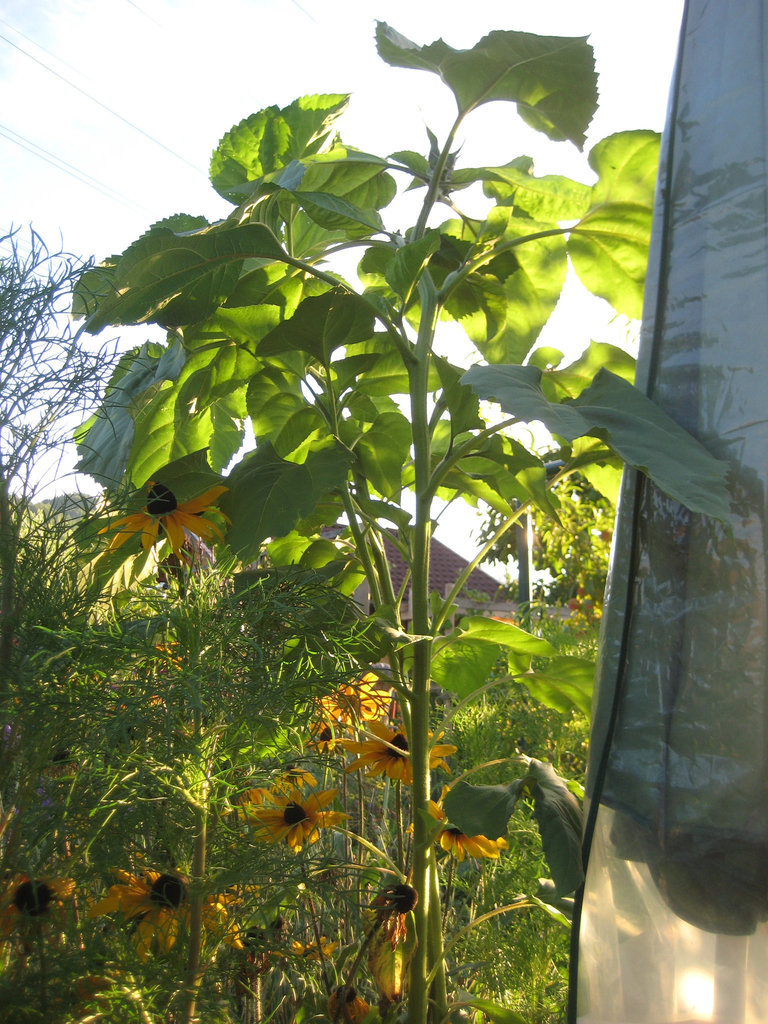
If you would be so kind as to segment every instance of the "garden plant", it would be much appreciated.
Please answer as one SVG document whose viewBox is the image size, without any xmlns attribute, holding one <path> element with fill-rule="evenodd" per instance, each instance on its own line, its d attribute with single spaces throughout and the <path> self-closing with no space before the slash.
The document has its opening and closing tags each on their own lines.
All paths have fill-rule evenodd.
<svg viewBox="0 0 768 1024">
<path fill-rule="evenodd" d="M 81 467 L 105 488 L 102 504 L 76 525 L 60 524 L 78 558 L 74 586 L 95 597 L 80 619 L 36 620 L 15 630 L 13 701 L 6 703 L 6 757 L 17 758 L 32 730 L 39 739 L 4 798 L 6 888 L 0 930 L 17 957 L 5 976 L 34 978 L 48 1018 L 21 999 L 18 1019 L 118 1019 L 152 1021 L 520 1021 L 455 960 L 466 936 L 499 917 L 535 908 L 544 921 L 566 921 L 568 897 L 581 882 L 579 804 L 550 762 L 513 748 L 493 782 L 465 761 L 452 724 L 514 678 L 539 700 L 564 712 L 589 709 L 592 663 L 510 623 L 480 616 L 454 621 L 455 601 L 482 552 L 446 595 L 429 591 L 430 540 L 440 502 L 484 502 L 500 516 L 486 551 L 532 506 L 557 520 L 557 483 L 626 461 L 692 509 L 720 517 L 725 509 L 724 467 L 631 385 L 624 353 L 595 343 L 571 365 L 535 342 L 561 295 L 569 261 L 586 286 L 631 317 L 640 313 L 659 140 L 647 130 L 615 134 L 590 150 L 594 184 L 535 174 L 526 156 L 496 167 L 461 167 L 460 137 L 477 106 L 513 102 L 524 122 L 552 139 L 581 146 L 598 98 L 593 58 L 587 40 L 495 31 L 467 50 L 414 43 L 381 22 L 376 29 L 377 52 L 392 67 L 437 73 L 457 107 L 454 124 L 443 140 L 429 133 L 429 151 L 372 155 L 345 145 L 334 129 L 349 97 L 318 94 L 250 115 L 224 135 L 211 157 L 211 184 L 233 209 L 221 222 L 179 213 L 153 226 L 123 253 L 81 274 L 74 306 L 91 334 L 116 325 L 156 323 L 167 335 L 123 354 L 97 410 L 77 431 Z M 516 894 L 479 914 L 460 872 L 505 857 L 511 815 L 523 804 L 533 809 L 551 874 L 547 899 Z M 401 187 L 424 194 L 417 221 L 406 230 L 387 227 L 381 213 Z M 443 321 L 458 323 L 475 347 L 478 361 L 470 370 L 453 362 L 440 334 Z M 536 420 L 550 428 L 554 446 L 542 455 L 521 444 L 512 428 Z M 394 588 L 384 543 L 394 544 L 409 568 L 404 585 Z M 355 282 L 333 269 L 336 256 L 360 253 Z M 368 596 L 363 609 L 349 598 L 362 582 Z"/>
</svg>

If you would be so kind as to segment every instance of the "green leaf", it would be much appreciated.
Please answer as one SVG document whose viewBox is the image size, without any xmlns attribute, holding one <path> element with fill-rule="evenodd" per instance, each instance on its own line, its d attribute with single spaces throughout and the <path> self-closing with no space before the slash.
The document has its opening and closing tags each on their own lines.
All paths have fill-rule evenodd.
<svg viewBox="0 0 768 1024">
<path fill-rule="evenodd" d="M 125 472 L 134 439 L 134 414 L 141 397 L 165 387 L 179 376 L 185 364 L 186 354 L 179 342 L 167 347 L 160 344 L 147 342 L 140 348 L 131 350 L 122 356 L 110 380 L 101 407 L 74 433 L 79 457 L 77 471 L 87 473 L 104 486 L 109 487 L 117 485 Z"/>
<path fill-rule="evenodd" d="M 590 203 L 592 207 L 612 203 L 637 203 L 647 208 L 653 207 L 660 148 L 660 134 L 646 129 L 616 133 L 603 139 L 592 148 L 589 155 L 589 164 L 598 175 L 598 182 L 593 186 Z"/>
<path fill-rule="evenodd" d="M 463 115 L 482 104 L 498 100 L 515 101 L 520 116 L 531 126 L 557 141 L 568 139 L 581 148 L 585 139 L 585 132 L 597 106 L 597 80 L 592 49 L 585 37 L 573 38 L 542 36 L 513 31 L 493 31 L 468 50 L 455 50 L 440 39 L 426 46 L 418 46 L 383 22 L 378 22 L 376 32 L 377 49 L 382 59 L 392 66 L 429 71 L 439 76 L 453 91 L 459 111 Z"/>
<path fill-rule="evenodd" d="M 202 320 L 222 304 L 235 287 L 245 258 L 282 259 L 284 252 L 268 229 L 258 224 L 215 226 L 187 234 L 179 234 L 165 227 L 153 228 L 130 246 L 118 261 L 113 273 L 113 289 L 87 318 L 86 329 L 92 334 L 111 324 L 135 324 L 149 321 L 172 327 Z"/>
<path fill-rule="evenodd" d="M 605 299 L 619 312 L 630 318 L 637 318 L 641 316 L 651 228 L 651 213 L 647 207 L 628 203 L 613 203 L 595 209 L 586 215 L 571 231 L 568 241 L 568 254 L 575 270 L 583 284 L 594 294 Z"/>
<path fill-rule="evenodd" d="M 636 364 L 636 359 L 624 350 L 609 344 L 591 341 L 578 359 L 554 373 L 546 373 L 542 379 L 543 387 L 550 392 L 550 397 L 557 400 L 574 399 L 591 385 L 600 369 L 605 369 L 626 381 L 630 385 L 634 383 Z"/>
<path fill-rule="evenodd" d="M 381 216 L 373 209 L 365 210 L 346 199 L 329 193 L 292 190 L 274 187 L 273 192 L 278 198 L 288 196 L 317 224 L 328 231 L 340 230 L 350 237 L 363 237 L 371 233 L 379 233 L 385 231 Z"/>
<path fill-rule="evenodd" d="M 301 391 L 300 383 L 293 375 L 286 373 L 276 366 L 268 366 L 252 377 L 248 384 L 246 400 L 248 414 L 251 418 L 255 436 L 258 442 L 269 441 L 279 456 L 284 457 L 291 454 L 313 434 L 326 433 L 324 421 L 314 406 L 307 402 Z"/>
<path fill-rule="evenodd" d="M 552 432 L 570 441 L 585 434 L 600 438 L 627 463 L 651 478 L 661 490 L 690 509 L 727 522 L 729 514 L 729 497 L 726 481 L 728 464 L 715 458 L 694 438 L 640 391 L 610 371 L 600 369 L 592 385 L 571 402 L 552 403 L 547 400 L 541 386 L 542 372 L 534 366 L 472 367 L 463 379 L 481 398 L 498 401 L 504 411 L 526 422 L 539 420 Z"/>
<path fill-rule="evenodd" d="M 385 277 L 394 292 L 402 298 L 403 303 L 407 305 L 420 277 L 432 254 L 440 248 L 440 233 L 435 230 L 429 230 L 418 240 L 398 248 L 393 259 L 389 261 L 385 269 Z"/>
<path fill-rule="evenodd" d="M 592 696 L 595 668 L 594 662 L 588 659 L 564 655 L 551 658 L 544 668 L 518 676 L 517 680 L 525 685 L 535 699 L 547 706 L 563 713 L 568 713 L 575 708 L 589 717 L 591 713 Z"/>
<path fill-rule="evenodd" d="M 433 682 L 463 700 L 487 682 L 503 653 L 500 645 L 479 640 L 463 639 L 461 641 L 443 647 L 432 657 L 431 676 Z"/>
<path fill-rule="evenodd" d="M 538 222 L 552 225 L 560 222 L 579 219 L 588 211 L 593 190 L 587 185 L 559 175 L 533 176 L 533 162 L 527 157 L 519 157 L 502 167 L 484 168 L 461 168 L 453 172 L 450 180 L 451 188 L 464 188 L 476 181 L 483 181 L 485 194 L 505 206 L 512 206 Z"/>
<path fill-rule="evenodd" d="M 435 638 L 431 672 L 433 680 L 445 689 L 463 698 L 471 694 L 486 682 L 503 654 L 519 660 L 524 668 L 528 668 L 534 656 L 550 657 L 556 653 L 546 640 L 529 633 L 512 624 L 484 616 L 475 616 L 462 619 L 458 627 L 449 634 Z"/>
<path fill-rule="evenodd" d="M 443 799 L 443 807 L 449 821 L 467 836 L 483 835 L 490 839 L 494 840 L 506 835 L 508 822 L 513 812 L 521 782 L 517 781 L 509 785 L 473 785 L 460 780 L 450 788 Z"/>
<path fill-rule="evenodd" d="M 578 801 L 568 788 L 564 780 L 557 775 L 550 764 L 531 759 L 525 784 L 530 787 L 534 802 L 534 814 L 538 824 L 545 856 L 555 883 L 557 895 L 564 895 L 574 891 L 584 881 L 581 851 L 582 821 L 582 810 Z"/>
<path fill-rule="evenodd" d="M 409 421 L 401 412 L 387 412 L 379 415 L 365 432 L 354 447 L 355 452 L 359 459 L 363 473 L 372 486 L 385 498 L 398 498 L 402 487 L 402 474 L 404 465 L 409 461 L 412 436 L 412 429 Z"/>
<path fill-rule="evenodd" d="M 285 461 L 278 456 L 271 444 L 265 442 L 241 461 L 232 471 L 226 481 L 230 489 L 221 499 L 221 507 L 231 520 L 226 542 L 245 564 L 256 559 L 266 538 L 283 536 L 290 532 L 301 518 L 310 514 L 321 499 L 345 480 L 352 456 L 342 446 L 333 443 L 309 453 L 306 462 L 299 464 Z"/>
<path fill-rule="evenodd" d="M 648 255 L 659 151 L 659 135 L 648 131 L 616 133 L 603 140 L 591 150 L 589 162 L 600 178 L 593 188 L 589 210 L 572 230 L 568 243 L 568 252 L 575 270 L 585 286 L 595 294 L 606 299 L 620 312 L 630 317 L 640 317 L 642 310 L 643 292 Z"/>
<path fill-rule="evenodd" d="M 563 234 L 535 238 L 536 233 L 553 229 L 548 225 L 514 217 L 511 210 L 497 207 L 487 225 L 494 235 L 494 248 L 500 251 L 471 274 L 453 283 L 449 274 L 440 293 L 447 313 L 459 322 L 485 359 L 490 362 L 522 362 L 557 305 L 567 273 L 566 244 Z M 453 230 L 452 225 L 443 225 L 443 231 Z"/>
<path fill-rule="evenodd" d="M 479 1010 L 494 1024 L 528 1024 L 528 1021 L 519 1014 L 512 1010 L 507 1009 L 489 1000 L 481 998 L 474 997 L 472 998 L 463 1000 L 458 1005 L 468 1007 Z"/>
<path fill-rule="evenodd" d="M 259 346 L 259 354 L 265 356 L 281 354 L 288 350 L 299 350 L 307 353 L 323 365 L 328 366 L 334 350 L 343 345 L 349 345 L 368 340 L 373 335 L 374 321 L 374 311 L 368 302 L 356 294 L 339 289 L 332 289 L 318 296 L 306 298 L 299 304 L 293 316 L 277 325 L 264 339 Z"/>
<path fill-rule="evenodd" d="M 253 181 L 286 166 L 292 161 L 317 152 L 328 139 L 334 122 L 346 109 L 349 97 L 342 94 L 303 96 L 281 110 L 274 105 L 251 115 L 232 128 L 220 141 L 211 158 L 210 177 L 214 188 L 227 199 L 229 189 L 246 182 Z"/>
</svg>

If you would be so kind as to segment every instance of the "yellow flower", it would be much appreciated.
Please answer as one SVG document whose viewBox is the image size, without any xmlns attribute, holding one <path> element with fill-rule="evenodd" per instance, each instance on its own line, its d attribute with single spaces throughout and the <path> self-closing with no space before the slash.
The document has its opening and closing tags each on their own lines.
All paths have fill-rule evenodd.
<svg viewBox="0 0 768 1024">
<path fill-rule="evenodd" d="M 54 918 L 63 916 L 63 901 L 71 897 L 74 891 L 74 884 L 73 880 L 48 877 L 34 879 L 25 874 L 16 874 L 7 883 L 0 897 L 0 941 L 8 940 L 15 930 L 26 931 Z"/>
<path fill-rule="evenodd" d="M 381 717 L 387 712 L 391 693 L 391 689 L 380 681 L 379 676 L 372 672 L 367 672 L 360 678 L 342 687 L 337 693 L 322 699 L 323 707 L 329 715 L 343 725 L 351 726 L 363 721 L 370 721 Z"/>
<path fill-rule="evenodd" d="M 317 785 L 317 781 L 313 775 L 307 770 L 296 764 L 287 767 L 274 783 L 275 789 L 279 791 L 292 791 L 306 786 L 313 787 Z"/>
<path fill-rule="evenodd" d="M 330 957 L 337 947 L 339 942 L 331 942 L 330 944 L 325 936 L 321 936 L 319 949 L 317 943 L 311 943 L 306 946 L 297 940 L 293 940 L 291 946 L 291 953 L 296 957 L 308 960 L 319 960 Z"/>
<path fill-rule="evenodd" d="M 228 489 L 222 485 L 214 486 L 198 497 L 180 504 L 171 490 L 162 483 L 152 481 L 148 486 L 147 501 L 142 511 L 128 514 L 119 518 L 98 532 L 103 533 L 110 532 L 114 534 L 107 550 L 113 551 L 129 540 L 140 536 L 142 547 L 148 551 L 156 544 L 161 529 L 167 538 L 175 555 L 180 558 L 185 538 L 185 530 L 207 542 L 224 541 L 224 536 L 218 524 L 202 516 L 217 498 Z"/>
<path fill-rule="evenodd" d="M 503 838 L 492 840 L 481 834 L 468 836 L 455 827 L 449 826 L 438 834 L 437 841 L 443 850 L 455 856 L 462 863 L 467 855 L 477 858 L 498 859 L 501 851 L 508 848 L 507 841 Z M 442 807 L 442 800 L 449 788 L 444 786 L 440 802 L 429 801 L 429 812 L 438 821 L 446 821 L 446 815 Z"/>
<path fill-rule="evenodd" d="M 151 953 L 167 954 L 174 945 L 180 932 L 188 925 L 189 913 L 188 897 L 186 883 L 177 875 L 148 870 L 136 876 L 121 870 L 114 870 L 119 882 L 110 887 L 107 896 L 98 901 L 89 909 L 88 918 L 119 911 L 126 920 L 137 922 L 133 937 L 140 958 L 145 961 Z"/>
<path fill-rule="evenodd" d="M 509 848 L 506 840 L 502 838 L 492 840 L 481 834 L 473 836 L 467 836 L 458 829 L 451 827 L 441 832 L 438 839 L 442 849 L 453 854 L 461 863 L 467 855 L 477 858 L 498 859 L 501 851 Z"/>
<path fill-rule="evenodd" d="M 305 843 L 311 844 L 319 840 L 319 829 L 338 824 L 348 816 L 340 812 L 321 810 L 333 800 L 339 791 L 335 789 L 302 795 L 299 789 L 284 791 L 274 791 L 269 795 L 274 808 L 263 805 L 244 805 L 243 809 L 247 815 L 254 829 L 255 838 L 262 841 L 277 843 L 284 840 L 295 852 L 299 852 Z"/>
<path fill-rule="evenodd" d="M 370 1006 L 363 998 L 359 996 L 354 988 L 350 986 L 338 986 L 330 995 L 328 1003 L 328 1015 L 333 1022 L 341 1022 L 341 1024 L 361 1024 L 370 1010 Z"/>
<path fill-rule="evenodd" d="M 340 743 L 347 751 L 362 755 L 346 767 L 346 771 L 351 771 L 358 767 L 367 766 L 369 775 L 374 776 L 382 774 L 408 784 L 412 783 L 412 770 L 408 740 L 403 731 L 388 726 L 380 721 L 370 721 L 367 726 L 375 738 L 361 741 L 344 740 Z M 451 770 L 443 758 L 457 751 L 456 747 L 449 744 L 435 744 L 430 750 L 430 769 L 441 767 L 447 771 Z"/>
</svg>

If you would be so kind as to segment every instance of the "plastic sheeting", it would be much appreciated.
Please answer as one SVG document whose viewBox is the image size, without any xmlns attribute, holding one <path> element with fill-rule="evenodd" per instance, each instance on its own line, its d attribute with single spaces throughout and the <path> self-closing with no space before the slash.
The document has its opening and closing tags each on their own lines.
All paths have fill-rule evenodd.
<svg viewBox="0 0 768 1024">
<path fill-rule="evenodd" d="M 601 644 L 588 778 L 587 875 L 575 936 L 570 1019 L 585 1024 L 665 1024 L 713 1021 L 722 1024 L 760 1024 L 768 1020 L 768 706 L 766 571 L 768 448 L 768 0 L 688 0 L 662 153 L 638 370 L 638 385 L 731 467 L 732 517 L 728 527 L 688 512 L 634 473 L 623 482 Z"/>
</svg>

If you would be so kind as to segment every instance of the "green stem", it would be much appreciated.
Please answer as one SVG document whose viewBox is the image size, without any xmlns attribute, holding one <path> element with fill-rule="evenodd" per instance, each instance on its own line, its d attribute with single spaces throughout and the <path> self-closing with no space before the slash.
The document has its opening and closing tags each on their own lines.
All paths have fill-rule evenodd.
<svg viewBox="0 0 768 1024">
<path fill-rule="evenodd" d="M 441 152 L 431 173 L 426 193 L 418 219 L 411 237 L 412 241 L 421 238 L 425 231 L 430 212 L 439 198 L 443 178 L 457 130 L 465 113 L 460 112 L 450 130 Z"/>
<path fill-rule="evenodd" d="M 458 270 L 454 271 L 447 275 L 440 290 L 438 298 L 441 305 L 445 302 L 455 288 L 465 280 L 470 274 L 491 261 L 501 254 L 526 243 L 548 237 L 564 235 L 573 229 L 567 228 L 552 228 L 502 242 L 467 263 Z"/>
<path fill-rule="evenodd" d="M 401 780 L 397 779 L 395 787 L 396 819 L 397 827 L 397 861 L 399 870 L 404 873 L 404 837 L 401 786 Z"/>
<path fill-rule="evenodd" d="M 432 649 L 429 598 L 429 559 L 431 536 L 431 502 L 429 492 L 431 449 L 427 408 L 429 363 L 437 313 L 436 292 L 430 275 L 425 271 L 419 283 L 422 306 L 422 314 L 416 348 L 419 363 L 410 372 L 410 391 L 413 432 L 416 505 L 413 529 L 412 565 L 412 631 L 427 638 L 414 643 L 409 741 L 413 781 L 412 796 L 414 833 L 412 883 L 418 894 L 418 902 L 414 910 L 416 946 L 410 969 L 408 1024 L 424 1024 L 428 1019 L 429 986 L 426 979 L 436 958 L 443 959 L 440 951 L 441 939 L 436 944 L 430 941 L 430 908 L 432 893 L 429 873 L 434 869 L 433 854 L 428 829 L 428 804 L 430 796 L 429 739 L 430 677 Z"/>
</svg>

